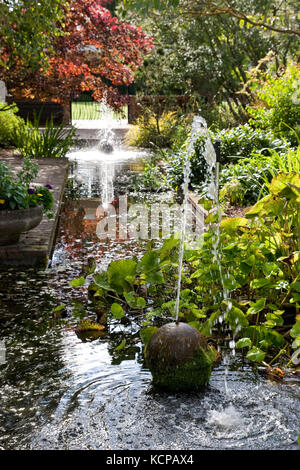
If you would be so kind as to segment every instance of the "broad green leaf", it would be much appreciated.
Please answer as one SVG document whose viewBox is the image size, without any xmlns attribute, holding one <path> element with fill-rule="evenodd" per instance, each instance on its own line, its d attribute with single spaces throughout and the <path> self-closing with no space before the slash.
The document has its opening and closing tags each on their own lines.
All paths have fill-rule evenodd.
<svg viewBox="0 0 300 470">
<path fill-rule="evenodd" d="M 236 346 L 235 344 L 236 349 L 244 348 L 245 347 L 251 347 L 252 343 L 250 339 L 251 338 L 241 338 L 241 339 L 237 341 Z"/>
<path fill-rule="evenodd" d="M 128 276 L 134 276 L 136 273 L 137 262 L 132 259 L 127 259 L 121 260 L 111 262 L 107 270 L 107 275 L 108 281 L 110 286 L 114 289 L 120 294 L 124 292 L 128 292 L 132 290 L 132 286 L 130 282 L 128 282 Z"/>
<path fill-rule="evenodd" d="M 249 309 L 247 310 L 246 315 L 253 315 L 258 313 L 264 309 L 265 308 L 266 298 L 262 298 L 257 301 L 257 302 L 249 304 L 251 305 Z"/>
<path fill-rule="evenodd" d="M 66 308 L 66 304 L 61 304 L 50 311 L 53 313 L 57 313 L 60 312 Z"/>
<path fill-rule="evenodd" d="M 265 356 L 265 352 L 260 349 L 256 347 L 253 347 L 253 348 L 249 350 L 246 356 L 247 358 L 248 359 L 254 362 L 261 362 L 264 360 Z"/>
<path fill-rule="evenodd" d="M 125 293 L 124 296 L 130 308 L 135 309 L 144 309 L 146 306 L 146 301 L 143 297 L 139 297 L 132 291 L 133 292 Z"/>
<path fill-rule="evenodd" d="M 300 194 L 300 175 L 297 173 L 289 173 L 287 174 L 281 173 L 273 178 L 269 188 L 270 192 L 275 195 L 277 194 L 283 197 L 291 198 L 296 197 Z"/>
<path fill-rule="evenodd" d="M 85 279 L 82 275 L 82 277 L 72 280 L 69 284 L 71 285 L 69 286 L 75 287 L 79 287 L 84 285 L 85 283 Z"/>
<path fill-rule="evenodd" d="M 227 320 L 233 332 L 237 329 L 239 330 L 239 329 L 247 327 L 249 323 L 245 316 L 245 314 L 238 308 L 234 306 L 230 309 L 230 310 L 226 316 L 226 320 Z"/>
<path fill-rule="evenodd" d="M 270 200 L 271 196 L 269 195 L 265 197 L 264 197 L 253 206 L 247 210 L 246 210 L 245 214 L 246 218 L 253 218 L 257 217 L 263 213 L 263 211 L 264 203 Z"/>
<path fill-rule="evenodd" d="M 220 224 L 220 227 L 227 233 L 231 235 L 234 235 L 239 227 L 244 226 L 249 224 L 249 222 L 246 218 L 240 217 L 226 217 L 224 218 L 223 218 Z"/>
<path fill-rule="evenodd" d="M 118 303 L 113 303 L 111 306 L 111 312 L 114 318 L 118 320 L 119 319 L 121 319 L 124 315 L 124 311 L 121 305 L 117 304 Z"/>
<path fill-rule="evenodd" d="M 255 279 L 251 281 L 250 286 L 253 289 L 260 289 L 260 288 L 269 286 L 273 283 L 272 282 L 270 279 L 264 278 L 258 278 L 260 279 Z"/>
<path fill-rule="evenodd" d="M 95 283 L 98 287 L 100 287 L 105 290 L 109 290 L 114 291 L 114 290 L 110 285 L 108 282 L 107 275 L 108 274 L 104 271 L 96 273 L 93 277 L 93 279 Z"/>
<path fill-rule="evenodd" d="M 292 338 L 296 338 L 296 337 L 300 336 L 300 320 L 298 320 L 293 326 L 291 330 L 290 331 L 290 335 Z"/>
</svg>

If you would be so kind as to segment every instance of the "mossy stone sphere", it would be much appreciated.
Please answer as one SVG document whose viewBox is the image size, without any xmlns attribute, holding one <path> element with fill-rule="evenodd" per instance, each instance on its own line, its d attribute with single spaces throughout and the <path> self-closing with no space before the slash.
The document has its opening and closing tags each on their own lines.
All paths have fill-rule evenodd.
<svg viewBox="0 0 300 470">
<path fill-rule="evenodd" d="M 156 330 L 150 339 L 145 350 L 145 356 L 146 362 L 152 374 L 154 385 L 160 388 L 175 391 L 184 391 L 201 389 L 207 385 L 209 381 L 211 373 L 213 361 L 213 356 L 209 347 L 204 337 L 197 329 L 190 325 L 181 322 L 177 323 L 169 323 Z"/>
</svg>

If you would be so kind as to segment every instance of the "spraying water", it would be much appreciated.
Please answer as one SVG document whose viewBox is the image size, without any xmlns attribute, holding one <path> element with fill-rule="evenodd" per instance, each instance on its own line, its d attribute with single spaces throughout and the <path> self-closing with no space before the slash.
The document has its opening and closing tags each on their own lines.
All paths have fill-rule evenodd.
<svg viewBox="0 0 300 470">
<path fill-rule="evenodd" d="M 193 155 L 195 143 L 200 136 L 204 137 L 204 157 L 208 165 L 208 175 L 212 174 L 213 170 L 216 165 L 216 155 L 214 147 L 209 136 L 206 120 L 199 116 L 195 116 L 193 120 L 191 134 L 189 141 L 187 150 L 185 154 L 184 166 L 183 171 L 184 179 L 182 187 L 183 191 L 182 218 L 179 254 L 178 278 L 177 285 L 177 294 L 175 306 L 175 314 L 176 324 L 179 320 L 179 309 L 181 285 L 183 261 L 185 239 L 186 233 L 187 217 L 188 207 L 189 185 L 191 173 L 190 156 Z M 208 193 L 213 200 L 217 201 L 217 187 L 215 181 L 212 180 L 209 184 Z"/>
</svg>

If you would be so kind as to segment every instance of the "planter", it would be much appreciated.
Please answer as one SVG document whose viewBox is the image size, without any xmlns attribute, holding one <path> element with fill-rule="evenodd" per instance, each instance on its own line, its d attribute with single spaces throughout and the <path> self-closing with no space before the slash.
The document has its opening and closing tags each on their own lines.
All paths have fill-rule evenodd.
<svg viewBox="0 0 300 470">
<path fill-rule="evenodd" d="M 18 243 L 21 233 L 26 232 L 34 228 L 39 225 L 42 219 L 43 215 L 42 208 L 38 206 L 33 208 L 15 210 L 7 211 L 0 211 L 0 246 L 14 244 Z"/>
</svg>

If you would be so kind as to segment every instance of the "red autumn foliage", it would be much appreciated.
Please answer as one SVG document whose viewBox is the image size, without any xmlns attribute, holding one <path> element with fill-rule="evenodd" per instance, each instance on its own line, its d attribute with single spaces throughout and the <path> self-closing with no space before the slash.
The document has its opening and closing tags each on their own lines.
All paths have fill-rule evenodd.
<svg viewBox="0 0 300 470">
<path fill-rule="evenodd" d="M 120 94 L 116 86 L 121 85 L 130 85 L 134 79 L 134 71 L 142 64 L 144 55 L 149 53 L 153 47 L 152 38 L 146 35 L 140 28 L 118 20 L 103 5 L 108 3 L 108 0 L 69 0 L 68 8 L 65 9 L 65 36 L 57 37 L 53 40 L 53 53 L 46 52 L 49 58 L 49 68 L 41 68 L 37 71 L 28 70 L 24 77 L 24 65 L 21 58 L 10 69 L 6 71 L 4 79 L 10 92 L 15 99 L 29 98 L 43 101 L 48 100 L 57 101 L 63 104 L 67 103 L 72 96 L 76 96 L 85 91 L 91 91 L 95 100 L 99 101 L 105 96 L 108 103 L 116 109 L 126 103 L 126 96 Z"/>
</svg>

